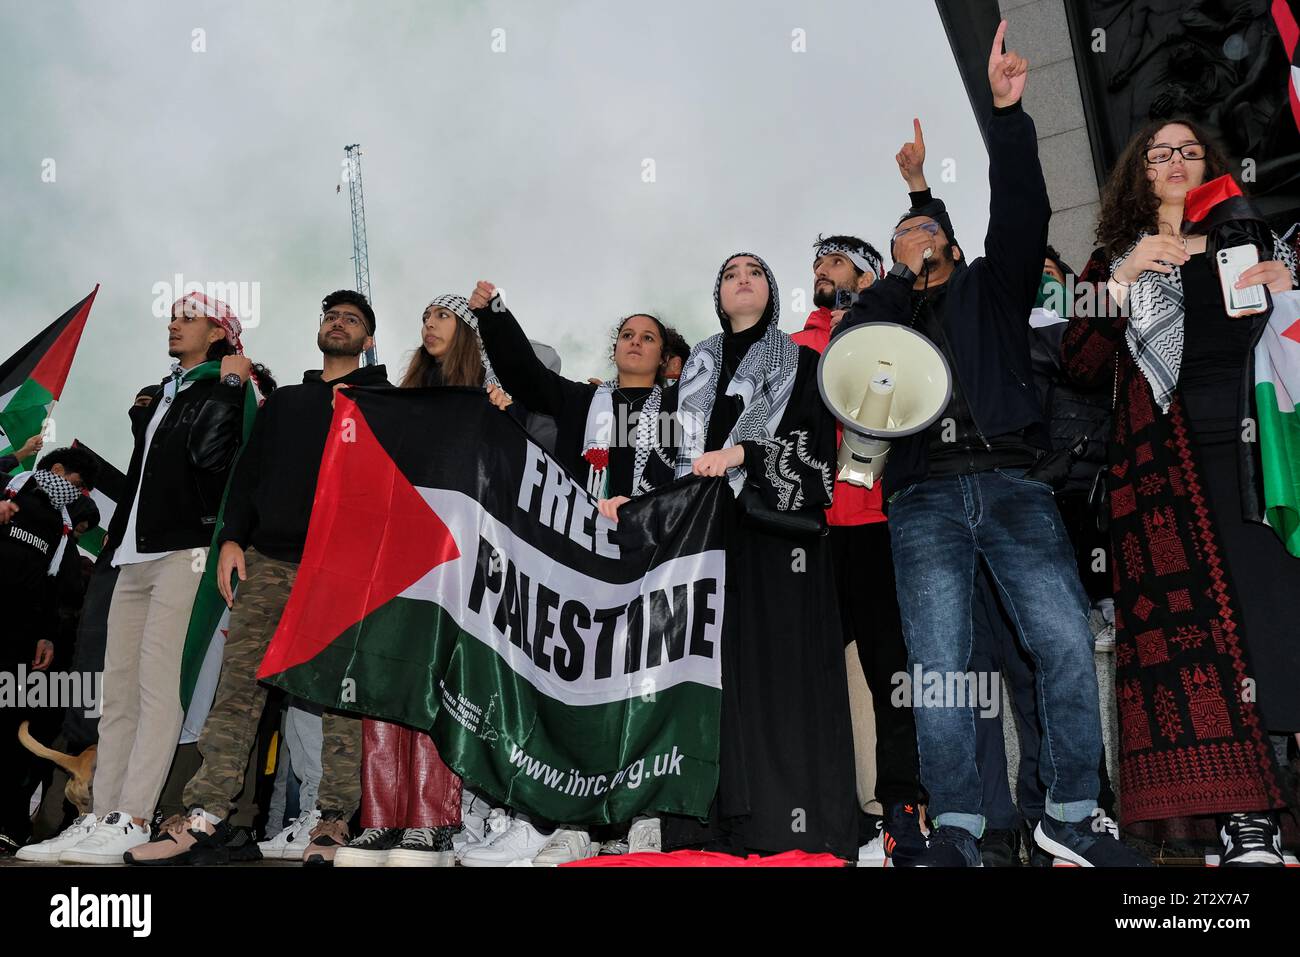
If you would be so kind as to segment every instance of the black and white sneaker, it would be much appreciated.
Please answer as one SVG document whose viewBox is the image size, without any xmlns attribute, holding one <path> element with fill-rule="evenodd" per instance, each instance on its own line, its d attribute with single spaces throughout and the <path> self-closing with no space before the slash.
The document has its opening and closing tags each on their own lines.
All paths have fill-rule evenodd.
<svg viewBox="0 0 1300 957">
<path fill-rule="evenodd" d="M 1078 822 L 1061 822 L 1044 813 L 1034 832 L 1034 839 L 1038 846 L 1061 861 L 1083 867 L 1151 867 L 1151 862 L 1121 842 L 1117 823 L 1106 816 L 1103 809 L 1097 807 L 1088 818 Z"/>
<path fill-rule="evenodd" d="M 391 851 L 401 840 L 404 832 L 399 828 L 365 828 L 362 834 L 337 850 L 333 859 L 335 867 L 376 867 L 385 866 Z"/>
<path fill-rule="evenodd" d="M 1218 820 L 1222 853 L 1219 860 L 1220 866 L 1280 867 L 1286 865 L 1281 846 L 1281 829 L 1273 814 L 1260 813 L 1236 813 L 1220 816 Z"/>
<path fill-rule="evenodd" d="M 387 867 L 453 867 L 455 863 L 453 837 L 458 828 L 447 826 L 443 827 L 406 829 L 402 834 L 400 842 L 388 854 Z"/>
<path fill-rule="evenodd" d="M 942 826 L 932 827 L 926 851 L 921 854 L 911 866 L 926 868 L 941 867 L 984 867 L 977 839 L 968 831 L 959 826 Z"/>
</svg>

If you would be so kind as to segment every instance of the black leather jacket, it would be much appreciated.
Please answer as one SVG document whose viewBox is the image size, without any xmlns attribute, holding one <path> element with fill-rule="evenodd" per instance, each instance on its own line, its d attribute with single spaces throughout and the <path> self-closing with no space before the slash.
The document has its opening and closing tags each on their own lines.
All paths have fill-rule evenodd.
<svg viewBox="0 0 1300 957">
<path fill-rule="evenodd" d="M 243 386 L 233 387 L 212 379 L 194 382 L 171 401 L 147 451 L 144 447 L 145 437 L 156 406 L 134 407 L 129 411 L 135 444 L 127 477 L 128 497 L 116 507 L 107 540 L 114 551 L 122 540 L 138 486 L 140 498 L 136 524 L 136 549 L 143 553 L 209 546 L 222 496 L 231 467 L 242 441 Z M 154 402 L 165 401 L 161 384 L 153 389 Z"/>
</svg>

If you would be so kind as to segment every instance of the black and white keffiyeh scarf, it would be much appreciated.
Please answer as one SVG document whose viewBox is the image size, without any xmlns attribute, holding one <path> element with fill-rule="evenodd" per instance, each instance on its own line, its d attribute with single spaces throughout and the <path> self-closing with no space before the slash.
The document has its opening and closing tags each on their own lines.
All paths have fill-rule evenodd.
<svg viewBox="0 0 1300 957">
<path fill-rule="evenodd" d="M 876 279 L 884 279 L 883 264 L 879 256 L 875 255 L 869 247 L 865 246 L 847 245 L 840 242 L 823 241 L 815 247 L 814 264 L 820 259 L 827 255 L 836 254 L 845 255 L 860 271 L 873 273 Z"/>
<path fill-rule="evenodd" d="M 45 494 L 51 503 L 60 513 L 63 525 L 61 538 L 47 569 L 47 575 L 52 576 L 57 574 L 73 524 L 66 507 L 82 496 L 82 490 L 65 479 L 47 470 L 37 470 L 21 473 L 10 480 L 5 488 L 5 498 L 13 498 L 30 481 L 35 481 Z"/>
<path fill-rule="evenodd" d="M 614 441 L 616 421 L 613 397 L 618 387 L 617 381 L 607 381 L 597 387 L 588 410 L 584 436 L 583 457 L 588 463 L 587 491 L 596 498 L 608 498 L 608 475 L 609 451 Z M 658 445 L 658 428 L 663 396 L 661 387 L 656 384 L 645 398 L 637 422 L 635 441 L 632 498 L 652 490 L 646 478 L 646 466 L 653 454 L 662 454 Z M 625 436 L 617 436 L 619 442 L 627 441 Z"/>
<path fill-rule="evenodd" d="M 468 300 L 462 296 L 450 294 L 444 294 L 433 299 L 426 308 L 426 312 L 431 308 L 445 308 L 452 312 L 467 324 L 474 332 L 484 370 L 484 386 L 499 385 L 499 381 L 493 369 L 478 333 L 477 320 L 469 306 Z"/>
<path fill-rule="evenodd" d="M 1184 297 L 1180 266 L 1174 265 L 1169 275 L 1149 270 L 1142 272 L 1131 287 L 1128 300 L 1129 314 L 1125 336 L 1131 355 L 1151 387 L 1157 403 L 1163 412 L 1168 413 L 1181 368 L 1184 340 Z M 1274 259 L 1287 265 L 1295 282 L 1297 267 L 1295 251 L 1274 233 Z M 1132 252 L 1138 242 L 1152 234 L 1146 231 L 1121 255 L 1110 264 L 1111 275 Z"/>
<path fill-rule="evenodd" d="M 769 286 L 769 302 L 762 321 L 766 322 L 764 333 L 746 352 L 725 391 L 725 395 L 740 397 L 744 408 L 722 447 L 727 448 L 745 441 L 761 441 L 769 439 L 776 433 L 792 392 L 798 365 L 798 347 L 789 336 L 779 330 L 779 294 L 775 278 L 765 261 L 753 254 L 743 252 L 729 256 L 718 273 L 714 290 L 715 310 L 725 330 L 730 323 L 721 306 L 720 295 L 723 274 L 728 264 L 739 257 L 752 257 L 763 267 Z M 703 341 L 693 347 L 678 384 L 678 418 L 681 438 L 676 465 L 676 477 L 690 474 L 694 460 L 704 453 L 709 420 L 712 413 L 723 361 L 724 331 Z M 729 470 L 728 479 L 734 493 L 738 495 L 744 486 L 746 471 L 743 466 Z"/>
</svg>

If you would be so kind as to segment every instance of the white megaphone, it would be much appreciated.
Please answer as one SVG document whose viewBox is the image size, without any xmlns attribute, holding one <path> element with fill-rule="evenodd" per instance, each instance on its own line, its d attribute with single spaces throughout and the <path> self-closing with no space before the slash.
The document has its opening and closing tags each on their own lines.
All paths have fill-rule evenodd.
<svg viewBox="0 0 1300 957">
<path fill-rule="evenodd" d="M 891 441 L 926 429 L 941 415 L 951 399 L 952 377 L 945 357 L 929 339 L 907 326 L 877 322 L 858 325 L 833 339 L 823 353 L 818 366 L 818 383 L 823 401 L 843 425 L 837 479 L 872 488 L 882 472 Z"/>
</svg>

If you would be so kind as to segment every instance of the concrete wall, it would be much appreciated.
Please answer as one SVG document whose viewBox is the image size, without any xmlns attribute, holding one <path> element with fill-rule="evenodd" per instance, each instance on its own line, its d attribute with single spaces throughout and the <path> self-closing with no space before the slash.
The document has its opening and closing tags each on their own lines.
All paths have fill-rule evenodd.
<svg viewBox="0 0 1300 957">
<path fill-rule="evenodd" d="M 1099 210 L 1099 198 L 1065 7 L 1063 0 L 998 0 L 1001 12 L 1009 22 L 1006 46 L 1029 59 L 1030 69 L 1023 103 L 1037 126 L 1040 154 L 1053 211 L 1049 240 L 1076 271 L 1081 269 L 1094 247 L 1093 235 Z"/>
</svg>

